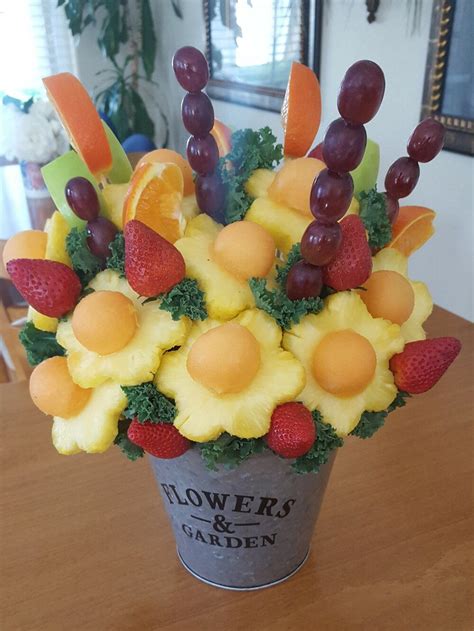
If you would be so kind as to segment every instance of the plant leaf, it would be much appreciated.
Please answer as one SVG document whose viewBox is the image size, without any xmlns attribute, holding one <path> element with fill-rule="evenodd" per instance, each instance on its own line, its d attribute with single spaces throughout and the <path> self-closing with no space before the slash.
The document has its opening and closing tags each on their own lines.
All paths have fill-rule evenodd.
<svg viewBox="0 0 474 631">
<path fill-rule="evenodd" d="M 149 0 L 141 0 L 141 35 L 142 45 L 141 56 L 144 70 L 147 79 L 150 79 L 154 71 L 156 54 L 156 38 L 153 17 L 150 6 Z"/>
</svg>

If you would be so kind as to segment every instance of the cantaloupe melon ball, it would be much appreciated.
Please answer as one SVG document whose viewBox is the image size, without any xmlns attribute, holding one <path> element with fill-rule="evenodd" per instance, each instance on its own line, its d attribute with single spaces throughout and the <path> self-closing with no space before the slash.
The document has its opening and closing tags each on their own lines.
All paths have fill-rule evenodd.
<svg viewBox="0 0 474 631">
<path fill-rule="evenodd" d="M 351 330 L 347 329 L 326 334 L 316 348 L 313 358 L 313 374 L 315 379 L 324 390 L 340 397 L 346 397 L 353 396 L 363 391 L 371 381 L 375 373 L 377 359 L 373 346 L 365 337 Z"/>
<path fill-rule="evenodd" d="M 276 246 L 272 236 L 262 227 L 255 223 L 247 221 L 238 221 L 228 225 L 220 231 L 214 243 L 212 255 L 215 261 L 233 275 L 245 280 L 254 277 L 265 277 L 269 272 L 274 262 Z"/>
<path fill-rule="evenodd" d="M 193 379 L 207 388 L 218 394 L 236 393 L 245 389 L 254 378 L 260 366 L 260 350 L 258 342 L 252 333 L 245 327 L 235 322 L 231 322 L 214 328 L 201 335 L 194 343 L 189 352 L 187 360 L 187 370 Z"/>
<path fill-rule="evenodd" d="M 74 416 L 81 411 L 89 400 L 92 390 L 82 388 L 73 382 L 68 370 L 66 358 L 57 356 L 48 359 L 40 363 L 33 371 L 30 378 L 29 388 L 31 397 L 35 405 L 45 414 L 67 418 Z"/>
<path fill-rule="evenodd" d="M 101 355 L 107 355 L 118 351 L 124 348 L 135 334 L 138 325 L 135 307 L 130 299 L 120 292 L 112 291 L 96 291 L 83 298 L 75 308 L 72 318 L 72 329 L 78 341 L 87 349 Z"/>
<path fill-rule="evenodd" d="M 406 278 L 396 271 L 383 270 L 374 272 L 364 285 L 365 291 L 360 291 L 360 296 L 367 308 L 370 314 L 374 317 L 382 317 L 396 324 L 401 325 L 408 320 L 414 308 L 415 298 L 414 292 L 410 283 Z"/>
<path fill-rule="evenodd" d="M 23 258 L 34 259 L 44 259 L 46 250 L 47 240 L 47 233 L 39 230 L 26 230 L 13 235 L 6 243 L 3 250 L 3 262 L 6 267 L 7 262 L 13 259 Z"/>
</svg>

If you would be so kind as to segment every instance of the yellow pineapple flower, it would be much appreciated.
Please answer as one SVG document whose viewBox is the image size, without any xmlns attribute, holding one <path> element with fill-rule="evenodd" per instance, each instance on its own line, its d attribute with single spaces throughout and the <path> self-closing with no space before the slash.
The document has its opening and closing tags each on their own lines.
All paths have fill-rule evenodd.
<svg viewBox="0 0 474 631">
<path fill-rule="evenodd" d="M 263 229 L 248 222 L 236 222 L 224 228 L 205 214 L 201 214 L 189 221 L 184 237 L 174 243 L 185 259 L 187 276 L 196 280 L 205 294 L 207 308 L 210 319 L 229 320 L 244 310 L 255 306 L 254 298 L 248 284 L 246 276 L 239 275 L 239 266 L 252 265 L 264 263 L 264 276 L 275 261 L 275 245 L 273 239 Z M 234 235 L 239 228 L 260 232 L 256 237 L 256 245 L 247 243 L 241 235 Z M 259 276 L 258 272 L 249 274 Z M 230 257 L 226 264 L 225 257 Z"/>
<path fill-rule="evenodd" d="M 368 292 L 360 292 L 361 297 L 374 317 L 384 317 L 399 324 L 401 328 L 401 333 L 406 343 L 426 339 L 426 334 L 422 326 L 433 311 L 433 300 L 427 287 L 423 282 L 410 280 L 408 276 L 408 258 L 396 249 L 387 248 L 380 251 L 373 259 L 373 266 L 372 275 L 367 284 Z M 378 288 L 376 282 L 375 290 L 371 296 L 373 280 L 379 278 L 387 286 Z M 396 308 L 397 315 L 391 315 L 390 304 L 392 300 Z M 389 272 L 389 277 L 383 272 Z"/>
<path fill-rule="evenodd" d="M 52 431 L 52 441 L 58 452 L 64 455 L 72 455 L 84 451 L 88 453 L 101 453 L 105 451 L 112 445 L 117 433 L 118 421 L 127 404 L 127 398 L 118 384 L 109 381 L 92 390 L 89 400 L 79 413 L 67 419 L 55 416 Z"/>
<path fill-rule="evenodd" d="M 299 398 L 312 410 L 318 408 L 326 422 L 331 424 L 339 435 L 346 435 L 355 427 L 364 411 L 379 411 L 385 409 L 394 399 L 397 391 L 389 365 L 390 358 L 403 349 L 404 343 L 399 326 L 381 318 L 376 319 L 371 316 L 358 294 L 353 292 L 341 292 L 326 298 L 324 310 L 317 315 L 309 314 L 284 335 L 283 346 L 300 360 L 306 370 L 306 385 Z"/>
<path fill-rule="evenodd" d="M 158 300 L 143 305 L 143 300 L 132 290 L 127 281 L 111 270 L 105 270 L 97 275 L 88 286 L 95 291 L 82 300 L 67 320 L 59 324 L 57 332 L 57 341 L 66 349 L 69 370 L 74 381 L 83 388 L 96 387 L 105 382 L 111 380 L 121 385 L 131 386 L 152 380 L 164 352 L 173 347 L 183 343 L 190 323 L 187 319 L 174 321 L 169 313 L 160 309 Z M 99 292 L 121 294 L 128 298 L 136 316 L 136 329 L 131 337 L 119 350 L 100 354 L 86 347 L 78 339 L 73 327 L 74 315 L 84 302 Z M 91 308 L 86 324 L 92 328 L 92 332 L 105 343 L 116 335 L 124 320 L 121 313 L 111 314 L 115 318 L 108 330 L 94 330 L 94 323 L 101 313 Z"/>
<path fill-rule="evenodd" d="M 174 422 L 181 434 L 194 441 L 201 442 L 215 439 L 224 431 L 242 438 L 260 437 L 268 432 L 272 413 L 277 405 L 295 399 L 305 384 L 304 370 L 299 361 L 290 353 L 280 348 L 282 332 L 273 319 L 260 310 L 252 309 L 243 312 L 230 322 L 208 320 L 194 324 L 187 340 L 179 350 L 165 353 L 155 381 L 159 390 L 176 400 L 178 415 Z"/>
</svg>

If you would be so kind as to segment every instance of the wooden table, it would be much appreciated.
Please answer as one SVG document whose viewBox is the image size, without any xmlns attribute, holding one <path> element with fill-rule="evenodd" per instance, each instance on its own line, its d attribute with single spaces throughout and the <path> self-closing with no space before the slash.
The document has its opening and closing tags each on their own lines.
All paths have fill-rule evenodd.
<svg viewBox="0 0 474 631">
<path fill-rule="evenodd" d="M 206 586 L 193 578 L 177 562 L 172 536 L 147 462 L 129 463 L 115 447 L 103 456 L 59 457 L 49 442 L 49 421 L 36 412 L 28 398 L 26 383 L 1 386 L 2 406 L 1 432 L 3 509 L 1 523 L 2 630 L 47 631 L 218 630 L 386 630 L 461 631 L 473 628 L 469 554 L 472 550 L 471 476 L 472 470 L 472 326 L 458 317 L 437 308 L 429 325 L 431 335 L 455 334 L 465 342 L 463 352 L 441 383 L 430 393 L 411 400 L 409 407 L 396 412 L 372 440 L 350 439 L 338 455 L 317 528 L 310 560 L 292 580 L 268 590 L 248 593 L 227 592 Z"/>
</svg>

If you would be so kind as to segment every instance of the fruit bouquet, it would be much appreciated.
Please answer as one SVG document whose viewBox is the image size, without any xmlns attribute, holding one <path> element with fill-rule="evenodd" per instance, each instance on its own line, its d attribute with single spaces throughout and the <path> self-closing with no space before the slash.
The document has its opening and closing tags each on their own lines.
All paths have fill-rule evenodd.
<svg viewBox="0 0 474 631">
<path fill-rule="evenodd" d="M 183 124 L 190 133 L 186 158 L 163 148 L 145 155 L 133 170 L 117 139 L 97 114 L 82 84 L 69 73 L 45 78 L 47 92 L 69 134 L 73 149 L 45 166 L 42 173 L 57 207 L 44 232 L 28 231 L 17 234 L 5 245 L 4 258 L 13 282 L 30 305 L 28 321 L 19 336 L 34 367 L 29 384 L 33 401 L 42 412 L 53 416 L 52 439 L 59 454 L 99 453 L 116 444 L 132 461 L 148 453 L 175 531 L 180 559 L 193 574 L 216 585 L 248 590 L 286 579 L 304 562 L 334 456 L 348 435 L 366 440 L 382 427 L 389 413 L 434 386 L 459 352 L 461 343 L 453 338 L 426 339 L 423 325 L 433 309 L 428 287 L 408 276 L 408 257 L 433 234 L 434 211 L 420 206 L 399 206 L 399 201 L 414 191 L 420 172 L 419 164 L 431 161 L 442 148 L 445 129 L 431 118 L 419 123 L 407 143 L 408 156 L 397 159 L 386 173 L 384 192 L 377 192 L 379 147 L 367 138 L 364 125 L 374 117 L 383 99 L 385 82 L 382 70 L 373 61 L 357 61 L 344 75 L 337 103 L 340 116 L 328 126 L 323 142 L 310 151 L 320 123 L 321 103 L 318 79 L 310 69 L 296 62 L 292 66 L 282 112 L 285 145 L 280 146 L 269 128 L 231 131 L 217 119 L 204 89 L 208 79 L 208 65 L 199 50 L 185 46 L 174 55 L 173 66 L 178 83 L 187 91 L 182 103 Z"/>
</svg>

